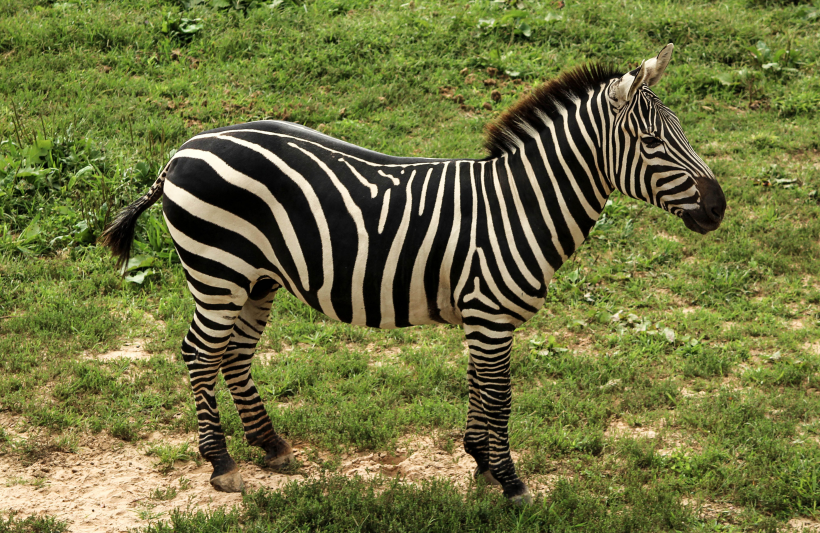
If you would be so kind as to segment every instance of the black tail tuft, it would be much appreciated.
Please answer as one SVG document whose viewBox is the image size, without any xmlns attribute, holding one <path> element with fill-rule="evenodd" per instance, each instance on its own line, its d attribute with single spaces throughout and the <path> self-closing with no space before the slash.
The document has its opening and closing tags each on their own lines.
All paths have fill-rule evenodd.
<svg viewBox="0 0 820 533">
<path fill-rule="evenodd" d="M 162 196 L 164 182 L 167 174 L 165 169 L 147 193 L 136 201 L 119 212 L 113 221 L 107 225 L 99 239 L 99 243 L 111 249 L 112 253 L 117 259 L 117 267 L 122 268 L 129 259 L 132 243 L 134 239 L 137 220 L 139 216 Z"/>
</svg>

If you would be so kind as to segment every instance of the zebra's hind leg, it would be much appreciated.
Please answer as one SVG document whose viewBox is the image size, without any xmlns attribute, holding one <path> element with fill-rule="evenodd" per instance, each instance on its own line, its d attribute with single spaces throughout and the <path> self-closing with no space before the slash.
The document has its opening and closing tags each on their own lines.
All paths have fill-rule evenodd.
<svg viewBox="0 0 820 533">
<path fill-rule="evenodd" d="M 272 280 L 265 278 L 256 283 L 235 324 L 231 341 L 223 358 L 222 371 L 242 420 L 246 438 L 249 444 L 263 448 L 266 452 L 265 463 L 271 467 L 283 466 L 293 460 L 292 447 L 276 433 L 252 378 L 250 370 L 252 358 L 257 344 L 269 317 L 273 300 L 279 285 Z"/>
<path fill-rule="evenodd" d="M 517 476 L 510 452 L 508 434 L 508 424 L 511 408 L 510 353 L 513 339 L 512 332 L 514 327 L 508 324 L 488 322 L 484 319 L 465 320 L 465 331 L 470 352 L 471 368 L 475 377 L 471 379 L 471 409 L 473 413 L 473 421 L 480 421 L 473 432 L 469 426 L 465 435 L 465 445 L 476 443 L 478 470 L 482 468 L 483 456 L 481 452 L 483 443 L 487 442 L 490 477 L 502 485 L 505 496 L 514 504 L 526 504 L 531 502 L 532 498 L 527 487 Z M 478 414 L 478 405 L 473 409 L 473 383 L 476 386 L 482 412 Z M 476 438 L 482 421 L 486 431 L 486 441 Z M 485 479 L 491 480 L 485 474 Z"/>
<path fill-rule="evenodd" d="M 210 309 L 198 302 L 196 312 L 190 328 L 182 344 L 181 352 L 188 369 L 197 411 L 200 454 L 213 465 L 214 470 L 210 480 L 211 484 L 218 490 L 226 492 L 239 492 L 245 489 L 238 467 L 228 453 L 224 434 L 220 422 L 215 390 L 216 381 L 223 358 L 234 328 L 234 323 L 240 312 L 240 307 L 234 303 L 221 304 L 218 309 Z"/>
</svg>

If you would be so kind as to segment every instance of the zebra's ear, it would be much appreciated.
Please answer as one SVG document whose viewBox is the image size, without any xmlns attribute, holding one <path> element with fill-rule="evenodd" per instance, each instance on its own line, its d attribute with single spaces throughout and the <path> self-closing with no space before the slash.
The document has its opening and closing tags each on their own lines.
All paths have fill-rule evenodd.
<svg viewBox="0 0 820 533">
<path fill-rule="evenodd" d="M 657 56 L 646 61 L 644 65 L 644 69 L 646 72 L 644 81 L 649 87 L 656 85 L 663 75 L 671 57 L 674 46 L 671 42 L 661 50 Z"/>
<path fill-rule="evenodd" d="M 609 95 L 616 107 L 620 107 L 627 103 L 634 95 L 643 82 L 645 71 L 643 61 L 639 67 L 625 74 L 611 85 Z"/>
<path fill-rule="evenodd" d="M 660 52 L 657 56 L 641 63 L 639 67 L 625 74 L 611 86 L 610 93 L 610 97 L 618 107 L 623 105 L 632 99 L 637 91 L 644 83 L 650 86 L 654 86 L 661 78 L 671 58 L 671 54 L 674 47 L 672 43 L 668 43 Z"/>
</svg>

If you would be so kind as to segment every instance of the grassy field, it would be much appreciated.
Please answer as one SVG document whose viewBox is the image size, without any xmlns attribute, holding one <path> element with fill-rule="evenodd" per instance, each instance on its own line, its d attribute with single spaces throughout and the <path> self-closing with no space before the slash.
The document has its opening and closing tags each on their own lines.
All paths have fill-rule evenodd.
<svg viewBox="0 0 820 533">
<path fill-rule="evenodd" d="M 820 490 L 820 2 L 760 0 L 618 2 L 610 0 L 551 2 L 307 0 L 94 1 L 0 0 L 0 416 L 28 429 L 27 439 L 0 430 L 0 453 L 24 462 L 75 449 L 83 435 L 105 433 L 134 446 L 153 432 L 190 433 L 197 427 L 185 366 L 174 357 L 194 310 L 157 206 L 141 219 L 135 261 L 124 281 L 94 239 L 115 210 L 143 193 L 175 147 L 204 129 L 263 118 L 292 120 L 366 147 L 398 155 L 481 157 L 483 126 L 538 83 L 588 59 L 612 62 L 627 69 L 674 41 L 676 54 L 656 92 L 679 116 L 692 143 L 718 176 L 730 203 L 722 228 L 705 237 L 689 232 L 676 217 L 616 194 L 584 247 L 557 273 L 543 310 L 520 329 L 513 351 L 514 396 L 510 438 L 525 482 L 550 486 L 529 509 L 511 509 L 499 493 L 479 486 L 458 491 L 448 480 L 409 485 L 382 477 L 369 481 L 342 476 L 328 459 L 324 478 L 246 495 L 241 509 L 173 515 L 170 522 L 145 522 L 152 531 L 777 531 L 800 518 L 818 526 Z M 444 451 L 459 447 L 467 407 L 466 360 L 460 328 L 448 327 L 379 331 L 336 324 L 281 292 L 259 350 L 272 354 L 253 369 L 277 428 L 288 438 L 336 457 L 347 451 L 392 451 L 401 437 L 430 434 Z M 262 452 L 243 445 L 240 422 L 223 384 L 218 397 L 232 455 L 243 462 L 260 462 Z M 59 520 L 0 517 L 0 532 L 63 531 Z M 93 356 L 147 338 L 148 361 L 98 360 Z"/>
</svg>

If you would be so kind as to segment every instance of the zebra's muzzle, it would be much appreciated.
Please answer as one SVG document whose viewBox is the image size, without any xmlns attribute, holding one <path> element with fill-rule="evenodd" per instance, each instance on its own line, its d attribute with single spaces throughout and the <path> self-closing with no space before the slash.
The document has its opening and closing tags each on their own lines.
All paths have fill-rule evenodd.
<svg viewBox="0 0 820 533">
<path fill-rule="evenodd" d="M 715 222 L 713 221 L 706 221 L 696 219 L 692 212 L 686 211 L 679 215 L 687 228 L 691 230 L 704 235 L 716 229 L 720 226 L 720 221 Z"/>
<path fill-rule="evenodd" d="M 703 234 L 716 230 L 720 225 L 723 219 L 727 205 L 725 196 L 720 186 L 714 178 L 704 177 L 695 177 L 696 186 L 701 197 L 699 209 L 685 210 L 680 216 L 683 220 L 686 227 L 693 231 Z"/>
</svg>

